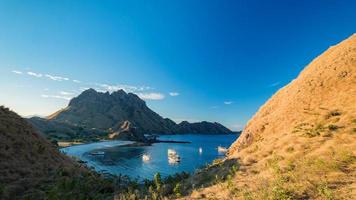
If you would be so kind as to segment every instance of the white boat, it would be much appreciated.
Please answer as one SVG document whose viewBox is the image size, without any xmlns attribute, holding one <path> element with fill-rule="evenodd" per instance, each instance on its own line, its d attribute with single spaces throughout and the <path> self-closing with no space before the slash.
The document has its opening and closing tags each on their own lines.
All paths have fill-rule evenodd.
<svg viewBox="0 0 356 200">
<path fill-rule="evenodd" d="M 175 155 L 175 156 L 168 157 L 168 163 L 171 164 L 176 164 L 180 162 L 180 156 L 179 155 Z"/>
<path fill-rule="evenodd" d="M 151 159 L 149 155 L 145 154 L 142 156 L 142 160 L 145 162 L 147 162 Z"/>
<path fill-rule="evenodd" d="M 172 149 L 168 149 L 167 152 L 168 156 L 172 156 L 177 155 L 177 152 L 176 151 Z"/>
<path fill-rule="evenodd" d="M 167 153 L 168 155 L 168 161 L 170 164 L 174 164 L 180 162 L 180 157 L 175 150 L 171 149 L 168 149 Z"/>
<path fill-rule="evenodd" d="M 228 151 L 227 148 L 220 146 L 218 146 L 218 152 L 221 153 L 226 153 Z"/>
<path fill-rule="evenodd" d="M 180 159 L 178 158 L 176 158 L 172 159 L 174 158 L 170 158 L 169 157 L 168 162 L 170 165 L 175 165 L 180 163 Z"/>
<path fill-rule="evenodd" d="M 202 154 L 203 150 L 200 146 L 199 150 L 199 154 Z"/>
</svg>

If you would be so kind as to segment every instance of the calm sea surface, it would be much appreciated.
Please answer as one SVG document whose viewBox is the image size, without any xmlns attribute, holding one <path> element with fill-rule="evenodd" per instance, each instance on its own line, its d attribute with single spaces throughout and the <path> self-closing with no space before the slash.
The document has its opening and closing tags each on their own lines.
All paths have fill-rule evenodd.
<svg viewBox="0 0 356 200">
<path fill-rule="evenodd" d="M 167 135 L 158 137 L 162 140 L 189 141 L 189 144 L 173 143 L 156 143 L 151 146 L 139 147 L 120 147 L 120 145 L 129 144 L 132 142 L 122 141 L 110 141 L 93 143 L 62 148 L 61 151 L 68 155 L 75 156 L 82 160 L 87 162 L 87 165 L 93 167 L 100 172 L 106 172 L 117 175 L 121 174 L 131 176 L 129 177 L 142 179 L 146 178 L 151 179 L 156 172 L 160 172 L 163 177 L 184 171 L 187 172 L 193 172 L 198 168 L 208 163 L 210 163 L 217 158 L 225 156 L 217 151 L 217 146 L 228 147 L 237 139 L 238 135 L 192 135 Z M 181 158 L 179 163 L 172 164 L 168 163 L 167 150 L 172 149 L 176 151 Z M 148 155 L 151 159 L 145 162 L 142 158 L 143 155 Z M 198 152 L 200 147 L 202 148 L 202 152 Z"/>
</svg>

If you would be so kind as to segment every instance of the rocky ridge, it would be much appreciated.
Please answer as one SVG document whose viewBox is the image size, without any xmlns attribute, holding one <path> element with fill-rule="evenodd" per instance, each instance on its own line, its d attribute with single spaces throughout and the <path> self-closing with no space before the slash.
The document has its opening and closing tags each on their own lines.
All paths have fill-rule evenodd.
<svg viewBox="0 0 356 200">
<path fill-rule="evenodd" d="M 138 97 L 137 95 L 120 90 L 112 93 L 106 92 L 107 93 L 98 92 L 93 89 L 88 89 L 70 101 L 68 107 L 62 109 L 51 115 L 45 119 L 36 117 L 30 118 L 29 121 L 42 132 L 46 135 L 52 135 L 56 137 L 64 133 L 63 138 L 75 138 L 93 135 L 98 135 L 102 136 L 106 134 L 117 133 L 125 122 L 129 122 L 130 126 L 135 127 L 135 132 L 141 134 L 186 134 L 190 133 L 201 134 L 226 134 L 233 133 L 229 129 L 218 123 L 205 122 L 191 123 L 185 121 L 178 124 L 167 118 L 162 117 L 150 109 L 143 100 Z"/>
</svg>

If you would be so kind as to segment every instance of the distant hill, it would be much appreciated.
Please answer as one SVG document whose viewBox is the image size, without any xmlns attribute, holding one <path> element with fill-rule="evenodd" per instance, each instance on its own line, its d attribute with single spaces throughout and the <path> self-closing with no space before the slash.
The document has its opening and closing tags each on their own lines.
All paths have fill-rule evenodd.
<svg viewBox="0 0 356 200">
<path fill-rule="evenodd" d="M 21 196 L 27 194 L 36 193 L 36 191 L 30 191 L 41 183 L 51 181 L 57 172 L 66 168 L 74 167 L 73 163 L 70 159 L 59 153 L 57 149 L 40 135 L 38 133 L 27 121 L 8 109 L 1 106 L 0 109 L 0 199 L 15 199 L 14 196 Z"/>
<path fill-rule="evenodd" d="M 116 131 L 122 127 L 125 122 L 129 122 L 135 127 L 137 132 L 148 134 L 185 134 L 189 133 L 206 134 L 228 134 L 232 131 L 218 123 L 203 122 L 195 123 L 184 122 L 177 124 L 173 121 L 167 118 L 162 117 L 147 107 L 146 103 L 136 95 L 131 93 L 127 93 L 122 90 L 117 91 L 110 94 L 109 92 L 104 93 L 98 92 L 93 89 L 88 89 L 70 101 L 68 107 L 58 111 L 50 116 L 46 119 L 35 117 L 29 119 L 30 122 L 45 134 L 64 134 L 74 136 L 91 134 L 101 134 L 102 132 L 111 133 Z"/>
<path fill-rule="evenodd" d="M 210 176 L 216 176 L 217 169 L 222 170 L 230 161 L 239 160 L 235 167 L 240 169 L 234 177 L 229 177 L 228 181 L 213 185 L 207 188 L 194 191 L 191 196 L 185 199 L 198 199 L 202 197 L 208 199 L 355 199 L 356 195 L 356 33 L 339 44 L 330 48 L 314 60 L 301 72 L 297 78 L 274 94 L 259 110 L 249 122 L 236 142 L 230 147 L 228 159 L 222 164 L 215 165 L 206 173 L 201 173 L 194 176 L 187 182 L 187 186 L 198 185 L 198 181 L 205 180 Z M 230 173 L 232 168 L 228 167 L 226 171 Z"/>
</svg>

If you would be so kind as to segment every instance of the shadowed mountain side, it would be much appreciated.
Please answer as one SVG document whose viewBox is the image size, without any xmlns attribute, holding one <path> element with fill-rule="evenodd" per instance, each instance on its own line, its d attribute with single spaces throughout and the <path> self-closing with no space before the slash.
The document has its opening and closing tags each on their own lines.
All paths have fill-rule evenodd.
<svg viewBox="0 0 356 200">
<path fill-rule="evenodd" d="M 113 199 L 115 193 L 126 192 L 127 186 L 133 184 L 128 178 L 102 175 L 95 172 L 89 169 L 84 165 L 79 163 L 75 160 L 60 153 L 58 149 L 40 135 L 27 121 L 8 109 L 1 106 L 0 109 L 0 200 L 29 199 L 43 200 L 48 199 Z"/>
<path fill-rule="evenodd" d="M 0 197 L 11 199 L 15 196 L 20 196 L 26 193 L 26 192 L 31 193 L 36 191 L 29 191 L 43 182 L 51 180 L 58 170 L 62 170 L 66 168 L 70 168 L 74 167 L 73 162 L 65 156 L 59 153 L 57 149 L 34 130 L 26 121 L 16 114 L 8 109 L 0 106 L 0 189 L 1 187 Z"/>
</svg>

